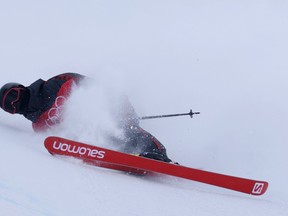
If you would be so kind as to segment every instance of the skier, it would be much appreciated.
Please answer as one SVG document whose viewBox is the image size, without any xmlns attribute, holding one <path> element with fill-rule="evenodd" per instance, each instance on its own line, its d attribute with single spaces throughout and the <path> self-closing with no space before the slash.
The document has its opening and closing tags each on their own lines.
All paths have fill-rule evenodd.
<svg viewBox="0 0 288 216">
<path fill-rule="evenodd" d="M 30 85 L 26 87 L 18 83 L 8 83 L 3 86 L 0 91 L 0 105 L 3 110 L 11 114 L 20 114 L 32 122 L 32 126 L 35 132 L 39 132 L 44 131 L 60 123 L 63 119 L 63 115 L 65 102 L 69 97 L 73 88 L 80 85 L 85 76 L 75 73 L 65 73 L 52 77 L 46 81 L 39 79 Z M 118 121 L 124 132 L 125 138 L 120 140 L 118 137 L 110 137 L 111 142 L 112 141 L 124 144 L 123 152 L 137 154 L 141 156 L 166 162 L 172 162 L 167 156 L 165 147 L 152 135 L 140 127 L 138 117 L 129 101 L 125 99 L 122 107 L 118 116 Z"/>
</svg>

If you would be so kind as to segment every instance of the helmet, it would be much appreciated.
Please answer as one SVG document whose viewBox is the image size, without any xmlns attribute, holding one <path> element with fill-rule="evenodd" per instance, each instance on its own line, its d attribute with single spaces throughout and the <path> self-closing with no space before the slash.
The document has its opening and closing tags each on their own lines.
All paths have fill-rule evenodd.
<svg viewBox="0 0 288 216">
<path fill-rule="evenodd" d="M 21 93 L 26 91 L 26 88 L 22 85 L 18 83 L 7 83 L 1 88 L 0 93 L 0 106 L 3 110 L 12 114 L 19 113 L 21 113 L 21 108 L 20 108 L 22 96 L 23 94 Z"/>
</svg>

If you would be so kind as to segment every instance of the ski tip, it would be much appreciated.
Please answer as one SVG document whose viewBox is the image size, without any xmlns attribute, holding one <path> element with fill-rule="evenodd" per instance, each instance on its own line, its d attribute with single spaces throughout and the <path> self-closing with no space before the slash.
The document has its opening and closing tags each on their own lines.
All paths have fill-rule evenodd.
<svg viewBox="0 0 288 216">
<path fill-rule="evenodd" d="M 46 137 L 44 141 L 44 145 L 46 148 L 47 150 L 48 148 L 48 146 L 50 142 L 51 138 L 52 137 Z"/>
<path fill-rule="evenodd" d="M 44 141 L 44 145 L 48 152 L 52 155 L 54 155 L 54 154 L 51 149 L 51 148 L 53 141 L 57 140 L 58 137 L 51 136 L 47 136 L 49 137 L 46 137 Z"/>
<path fill-rule="evenodd" d="M 253 195 L 259 196 L 264 194 L 267 191 L 269 183 L 267 182 L 255 182 L 254 186 L 251 193 Z"/>
</svg>

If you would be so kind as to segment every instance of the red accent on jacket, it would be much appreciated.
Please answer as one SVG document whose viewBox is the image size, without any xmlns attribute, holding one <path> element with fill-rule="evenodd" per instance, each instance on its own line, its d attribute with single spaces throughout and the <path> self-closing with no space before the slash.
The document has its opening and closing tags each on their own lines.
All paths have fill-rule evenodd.
<svg viewBox="0 0 288 216">
<path fill-rule="evenodd" d="M 65 103 L 69 96 L 70 96 L 72 89 L 75 84 L 74 80 L 73 79 L 69 79 L 63 84 L 57 94 L 57 97 L 52 106 L 38 118 L 36 122 L 32 123 L 32 126 L 35 132 L 39 132 L 44 131 L 60 123 L 63 119 L 63 115 Z"/>
</svg>

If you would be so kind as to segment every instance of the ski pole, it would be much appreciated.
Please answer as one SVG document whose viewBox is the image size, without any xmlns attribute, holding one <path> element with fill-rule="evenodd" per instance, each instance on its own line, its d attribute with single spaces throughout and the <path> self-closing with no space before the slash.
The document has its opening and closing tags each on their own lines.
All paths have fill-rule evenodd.
<svg viewBox="0 0 288 216">
<path fill-rule="evenodd" d="M 194 112 L 193 113 L 192 108 L 189 113 L 173 114 L 163 115 L 149 116 L 139 117 L 139 120 L 151 119 L 160 118 L 173 117 L 180 116 L 189 115 L 192 119 L 193 117 L 193 115 L 198 114 L 200 114 L 200 112 Z"/>
</svg>

